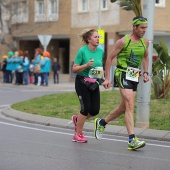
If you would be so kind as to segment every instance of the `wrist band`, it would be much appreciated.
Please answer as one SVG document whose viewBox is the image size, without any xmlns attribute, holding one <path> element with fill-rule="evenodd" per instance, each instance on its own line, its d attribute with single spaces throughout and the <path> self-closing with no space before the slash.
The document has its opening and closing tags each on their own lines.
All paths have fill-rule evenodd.
<svg viewBox="0 0 170 170">
<path fill-rule="evenodd" d="M 148 72 L 143 72 L 143 76 L 145 74 L 147 74 L 148 77 Z"/>
</svg>

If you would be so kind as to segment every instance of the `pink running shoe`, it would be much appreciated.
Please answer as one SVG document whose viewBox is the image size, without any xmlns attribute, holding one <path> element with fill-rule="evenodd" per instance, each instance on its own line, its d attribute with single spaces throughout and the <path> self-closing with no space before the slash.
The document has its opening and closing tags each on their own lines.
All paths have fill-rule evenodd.
<svg viewBox="0 0 170 170">
<path fill-rule="evenodd" d="M 73 142 L 86 143 L 87 143 L 87 139 L 85 139 L 83 133 L 79 133 L 81 134 L 75 134 L 72 139 Z"/>
<path fill-rule="evenodd" d="M 74 115 L 72 116 L 72 120 L 74 124 L 74 130 L 76 133 L 77 129 L 76 128 L 77 124 L 77 120 L 78 116 Z"/>
</svg>

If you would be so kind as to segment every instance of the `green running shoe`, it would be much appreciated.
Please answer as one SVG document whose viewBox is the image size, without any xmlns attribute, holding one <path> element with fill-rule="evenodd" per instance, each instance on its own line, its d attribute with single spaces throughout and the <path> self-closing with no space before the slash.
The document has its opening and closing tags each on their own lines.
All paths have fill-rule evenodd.
<svg viewBox="0 0 170 170">
<path fill-rule="evenodd" d="M 100 125 L 99 122 L 101 119 L 100 118 L 96 118 L 94 122 L 94 135 L 96 139 L 101 140 L 102 139 L 102 135 L 104 131 L 105 127 Z"/>
<path fill-rule="evenodd" d="M 140 140 L 136 137 L 134 138 L 133 139 L 129 144 L 128 142 L 128 150 L 135 150 L 143 147 L 147 144 L 146 143 L 145 141 L 138 141 Z"/>
</svg>

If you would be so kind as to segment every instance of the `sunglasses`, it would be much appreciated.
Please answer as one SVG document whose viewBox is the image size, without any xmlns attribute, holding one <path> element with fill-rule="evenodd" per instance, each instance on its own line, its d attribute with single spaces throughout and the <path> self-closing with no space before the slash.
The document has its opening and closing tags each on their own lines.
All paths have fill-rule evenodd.
<svg viewBox="0 0 170 170">
<path fill-rule="evenodd" d="M 140 18 L 134 20 L 136 20 L 133 24 L 137 23 L 139 21 L 147 21 L 147 18 L 142 17 Z"/>
</svg>

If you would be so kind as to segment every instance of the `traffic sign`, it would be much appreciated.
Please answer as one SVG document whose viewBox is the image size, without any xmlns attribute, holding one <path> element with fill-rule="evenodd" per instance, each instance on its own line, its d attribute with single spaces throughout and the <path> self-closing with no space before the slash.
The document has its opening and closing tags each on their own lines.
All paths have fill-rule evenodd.
<svg viewBox="0 0 170 170">
<path fill-rule="evenodd" d="M 52 35 L 38 35 L 38 37 L 41 43 L 44 48 L 44 51 L 46 51 L 46 49 L 52 37 Z"/>
<path fill-rule="evenodd" d="M 99 35 L 99 44 L 105 44 L 105 31 L 103 30 L 97 30 Z"/>
</svg>

